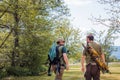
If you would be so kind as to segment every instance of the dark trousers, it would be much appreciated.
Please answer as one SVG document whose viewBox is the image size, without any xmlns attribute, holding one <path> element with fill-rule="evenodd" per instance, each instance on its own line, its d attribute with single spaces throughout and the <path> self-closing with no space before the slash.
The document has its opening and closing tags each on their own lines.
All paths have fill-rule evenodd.
<svg viewBox="0 0 120 80">
<path fill-rule="evenodd" d="M 84 77 L 85 75 L 85 80 L 92 80 L 93 77 L 93 80 L 100 80 L 100 70 L 98 66 L 99 65 L 92 65 L 91 63 L 87 65 L 86 66 L 86 71 Z"/>
</svg>

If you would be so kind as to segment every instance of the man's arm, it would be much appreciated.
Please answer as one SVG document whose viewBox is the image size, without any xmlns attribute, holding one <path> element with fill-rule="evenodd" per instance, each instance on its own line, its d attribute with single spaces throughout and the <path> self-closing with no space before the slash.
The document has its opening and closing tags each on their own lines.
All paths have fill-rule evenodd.
<svg viewBox="0 0 120 80">
<path fill-rule="evenodd" d="M 106 63 L 105 58 L 104 52 L 103 54 L 102 52 L 101 57 L 102 61 L 105 63 Z"/>
<path fill-rule="evenodd" d="M 99 48 L 101 55 L 102 56 L 100 56 L 103 62 L 105 63 L 106 61 L 105 60 L 105 56 L 101 47 L 100 45 L 100 50 Z"/>
<path fill-rule="evenodd" d="M 66 70 L 69 70 L 69 66 L 67 54 L 65 53 L 63 53 L 63 57 L 66 64 Z"/>
<path fill-rule="evenodd" d="M 84 72 L 85 71 L 85 67 L 84 64 L 86 56 L 82 55 L 81 60 L 81 66 L 82 66 L 81 70 Z"/>
</svg>

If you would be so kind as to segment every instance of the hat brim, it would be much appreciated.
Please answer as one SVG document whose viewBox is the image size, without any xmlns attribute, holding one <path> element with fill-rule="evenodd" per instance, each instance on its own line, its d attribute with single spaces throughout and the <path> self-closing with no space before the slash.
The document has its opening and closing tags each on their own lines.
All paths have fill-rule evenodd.
<svg viewBox="0 0 120 80">
<path fill-rule="evenodd" d="M 63 42 L 66 42 L 64 40 L 61 40 L 59 41 L 56 42 L 58 43 L 62 41 Z"/>
</svg>

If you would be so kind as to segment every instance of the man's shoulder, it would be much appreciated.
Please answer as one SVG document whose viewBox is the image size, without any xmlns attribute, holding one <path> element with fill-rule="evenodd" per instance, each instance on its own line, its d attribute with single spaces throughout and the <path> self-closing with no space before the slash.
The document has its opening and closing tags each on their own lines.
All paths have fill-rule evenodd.
<svg viewBox="0 0 120 80">
<path fill-rule="evenodd" d="M 58 46 L 58 50 L 62 51 L 62 54 L 64 52 L 65 54 L 67 50 L 65 46 Z"/>
<path fill-rule="evenodd" d="M 59 46 L 59 49 L 61 49 L 65 48 L 65 46 Z"/>
<path fill-rule="evenodd" d="M 97 42 L 91 42 L 90 45 L 96 46 L 100 46 L 101 45 Z"/>
</svg>

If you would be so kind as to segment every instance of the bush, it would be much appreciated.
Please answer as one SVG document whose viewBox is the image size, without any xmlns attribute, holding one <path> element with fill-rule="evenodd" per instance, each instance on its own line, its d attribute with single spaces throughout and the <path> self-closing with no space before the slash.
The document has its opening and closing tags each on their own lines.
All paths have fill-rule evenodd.
<svg viewBox="0 0 120 80">
<path fill-rule="evenodd" d="M 7 76 L 7 72 L 6 69 L 2 68 L 4 69 L 0 69 L 0 79 Z"/>
<path fill-rule="evenodd" d="M 10 67 L 6 69 L 8 70 L 7 71 L 8 75 L 21 76 L 26 76 L 31 75 L 31 71 L 30 73 L 29 69 L 21 67 Z"/>
<path fill-rule="evenodd" d="M 47 71 L 48 68 L 46 66 L 42 65 L 39 69 L 40 72 L 44 72 Z"/>
<path fill-rule="evenodd" d="M 39 69 L 31 69 L 23 67 L 18 67 L 20 66 L 14 67 L 8 67 L 6 70 L 6 72 L 2 73 L 2 76 L 5 77 L 7 75 L 12 76 L 10 75 L 15 76 L 19 76 L 17 77 L 22 76 L 34 76 L 39 75 L 40 72 L 44 72 L 47 71 L 47 67 L 46 67 L 42 65 L 42 66 L 39 67 Z M 1 77 L 1 73 L 0 75 Z"/>
<path fill-rule="evenodd" d="M 41 66 L 37 69 L 31 69 L 32 76 L 37 76 L 41 73 L 47 71 L 47 67 L 43 66 Z"/>
</svg>

